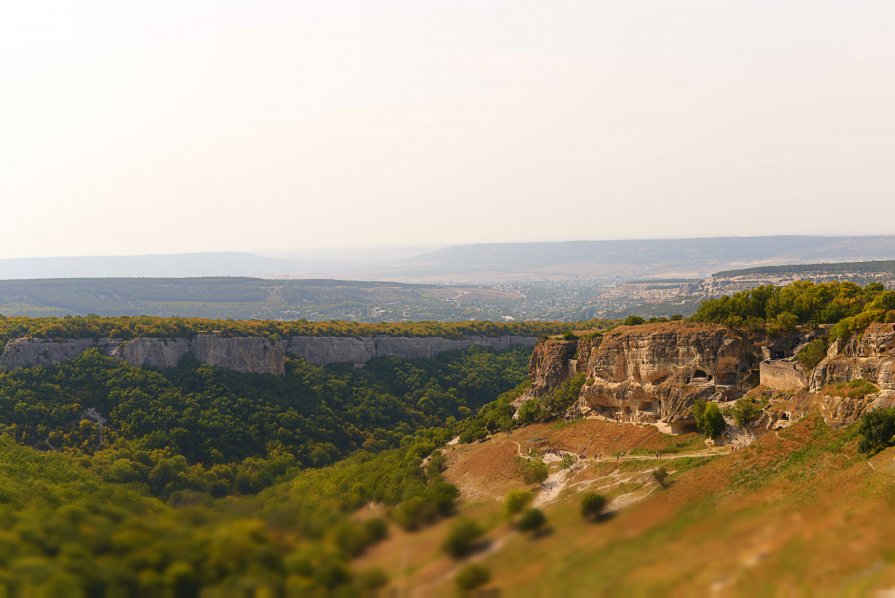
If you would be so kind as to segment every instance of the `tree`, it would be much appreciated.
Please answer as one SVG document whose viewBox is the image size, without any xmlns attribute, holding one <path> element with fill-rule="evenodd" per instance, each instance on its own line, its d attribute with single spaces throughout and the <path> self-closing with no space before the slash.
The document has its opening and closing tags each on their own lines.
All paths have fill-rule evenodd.
<svg viewBox="0 0 895 598">
<path fill-rule="evenodd" d="M 535 508 L 531 508 L 523 512 L 516 525 L 517 529 L 522 532 L 529 532 L 536 534 L 543 529 L 547 521 L 546 517 L 540 509 Z"/>
<path fill-rule="evenodd" d="M 697 428 L 704 432 L 706 438 L 716 438 L 723 430 L 726 425 L 717 403 L 707 401 L 700 399 L 695 402 L 691 409 Z"/>
<path fill-rule="evenodd" d="M 606 498 L 596 493 L 589 492 L 584 494 L 581 499 L 580 508 L 581 515 L 586 519 L 593 521 L 598 520 L 602 515 L 607 504 Z"/>
<path fill-rule="evenodd" d="M 825 358 L 829 344 L 827 338 L 816 338 L 808 343 L 797 353 L 796 358 L 799 362 L 809 373 Z"/>
<path fill-rule="evenodd" d="M 461 569 L 456 577 L 456 582 L 459 590 L 466 592 L 481 587 L 489 582 L 491 578 L 490 570 L 486 567 L 476 564 L 470 564 Z"/>
<path fill-rule="evenodd" d="M 860 452 L 867 454 L 879 452 L 890 445 L 895 434 L 895 408 L 882 408 L 865 413 L 861 418 L 858 431 L 860 436 L 859 447 Z"/>
<path fill-rule="evenodd" d="M 442 549 L 453 558 L 458 559 L 466 556 L 475 550 L 480 540 L 484 534 L 484 530 L 473 520 L 464 518 L 456 521 L 452 526 L 447 537 L 442 545 Z"/>
<path fill-rule="evenodd" d="M 509 492 L 506 498 L 504 508 L 505 514 L 508 519 L 511 519 L 523 511 L 528 505 L 532 499 L 532 492 L 525 490 L 517 489 Z"/>
</svg>

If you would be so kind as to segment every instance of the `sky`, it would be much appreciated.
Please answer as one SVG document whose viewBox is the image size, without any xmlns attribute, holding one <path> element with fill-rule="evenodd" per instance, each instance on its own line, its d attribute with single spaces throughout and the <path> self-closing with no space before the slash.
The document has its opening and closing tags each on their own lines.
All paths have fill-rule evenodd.
<svg viewBox="0 0 895 598">
<path fill-rule="evenodd" d="M 223 250 L 274 253 L 376 246 L 429 246 L 481 242 L 788 234 L 895 234 L 895 4 L 888 0 L 549 0 L 30 0 L 0 3 L 0 258 L 69 255 L 117 255 Z"/>
</svg>

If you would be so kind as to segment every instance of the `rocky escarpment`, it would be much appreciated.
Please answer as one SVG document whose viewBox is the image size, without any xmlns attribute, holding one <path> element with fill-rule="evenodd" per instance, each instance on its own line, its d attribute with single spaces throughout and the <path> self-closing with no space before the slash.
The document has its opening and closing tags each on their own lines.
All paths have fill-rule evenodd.
<svg viewBox="0 0 895 598">
<path fill-rule="evenodd" d="M 22 338 L 9 341 L 0 357 L 0 368 L 8 369 L 46 365 L 70 359 L 90 348 L 96 348 L 106 354 L 122 359 L 135 366 L 163 369 L 174 367 L 187 355 L 192 355 L 202 363 L 243 372 L 278 375 L 284 375 L 286 355 L 301 358 L 318 365 L 345 363 L 361 365 L 376 357 L 427 358 L 445 351 L 466 349 L 472 346 L 479 346 L 502 350 L 517 346 L 532 346 L 537 342 L 534 337 L 520 336 L 485 337 L 475 336 L 462 339 L 450 339 L 439 337 L 380 337 L 366 338 L 344 337 L 294 337 L 287 341 L 275 341 L 262 337 L 227 337 L 219 335 L 205 334 L 189 339 L 136 338 L 131 340 L 111 339 L 40 339 Z"/>
<path fill-rule="evenodd" d="M 826 387 L 841 382 L 847 382 L 857 379 L 867 380 L 879 387 L 880 392 L 868 397 L 861 409 L 854 410 L 854 405 L 847 406 L 849 417 L 840 419 L 842 424 L 851 421 L 865 409 L 895 404 L 895 324 L 873 323 L 863 333 L 846 341 L 840 340 L 831 344 L 826 357 L 815 368 L 810 379 L 810 391 L 823 394 Z M 844 409 L 834 397 L 829 397 L 828 402 L 836 402 L 831 408 Z"/>
<path fill-rule="evenodd" d="M 389 337 L 385 336 L 360 338 L 356 337 L 319 337 L 297 336 L 289 341 L 286 350 L 289 355 L 301 358 L 311 363 L 322 365 L 338 363 L 349 363 L 361 365 L 376 357 L 396 357 L 406 359 L 431 358 L 439 353 L 454 350 L 463 350 L 473 346 L 486 347 L 500 351 L 519 346 L 531 347 L 536 344 L 537 338 L 528 336 L 503 336 L 497 337 L 475 336 L 459 339 L 451 339 L 440 337 Z"/>
<path fill-rule="evenodd" d="M 811 377 L 810 387 L 812 391 L 819 391 L 828 385 L 860 378 L 871 381 L 885 391 L 895 392 L 895 324 L 874 323 L 864 333 L 846 341 L 840 340 L 831 344 L 827 353 L 827 357 L 816 366 Z"/>
<path fill-rule="evenodd" d="M 758 384 L 756 371 L 761 357 L 760 341 L 748 335 L 724 327 L 677 323 L 658 324 L 618 328 L 604 335 L 581 339 L 577 342 L 550 340 L 537 345 L 531 362 L 532 384 L 530 397 L 547 393 L 570 375 L 584 372 L 586 380 L 574 409 L 581 414 L 597 414 L 625 421 L 681 423 L 691 420 L 690 408 L 697 399 L 724 401 L 736 399 Z"/>
</svg>

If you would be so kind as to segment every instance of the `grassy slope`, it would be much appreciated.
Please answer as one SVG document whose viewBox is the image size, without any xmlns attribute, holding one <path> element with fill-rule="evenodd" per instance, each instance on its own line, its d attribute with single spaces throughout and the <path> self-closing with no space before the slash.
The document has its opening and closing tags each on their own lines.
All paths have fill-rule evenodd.
<svg viewBox="0 0 895 598">
<path fill-rule="evenodd" d="M 832 431 L 814 416 L 778 434 L 770 433 L 746 450 L 710 459 L 682 459 L 663 462 L 672 473 L 670 485 L 597 525 L 584 524 L 577 512 L 579 495 L 572 491 L 544 508 L 554 531 L 536 540 L 519 536 L 499 520 L 500 503 L 480 493 L 464 504 L 464 512 L 491 526 L 488 535 L 499 549 L 478 558 L 492 569 L 494 584 L 510 595 L 603 595 L 627 593 L 703 594 L 713 590 L 722 594 L 797 592 L 810 590 L 856 592 L 895 586 L 895 552 L 891 541 L 895 528 L 891 504 L 895 475 L 894 448 L 868 460 L 858 455 L 848 431 Z M 436 551 L 447 529 L 446 524 L 418 535 L 396 535 L 364 559 L 388 569 L 400 587 L 423 587 L 426 593 L 451 593 L 455 566 Z M 512 486 L 512 451 L 506 456 L 507 437 L 464 450 L 468 457 L 461 473 L 455 469 L 464 459 L 456 458 L 448 474 L 467 487 L 493 485 L 495 496 Z M 594 429 L 591 450 L 620 450 L 625 435 Z M 649 462 L 627 462 L 618 466 L 633 471 L 654 466 Z M 645 444 L 680 442 L 654 433 Z M 616 465 L 600 463 L 600 474 Z"/>
</svg>

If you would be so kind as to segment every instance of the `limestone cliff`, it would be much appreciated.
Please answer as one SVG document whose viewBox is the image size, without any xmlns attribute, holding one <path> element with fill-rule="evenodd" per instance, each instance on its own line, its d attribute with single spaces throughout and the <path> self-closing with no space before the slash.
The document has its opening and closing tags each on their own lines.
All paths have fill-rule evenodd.
<svg viewBox="0 0 895 598">
<path fill-rule="evenodd" d="M 810 388 L 815 392 L 830 384 L 860 378 L 873 382 L 883 390 L 895 392 L 895 324 L 876 323 L 870 325 L 864 333 L 853 338 L 846 342 L 840 341 L 833 343 L 828 350 L 827 357 L 817 365 L 811 377 Z"/>
<path fill-rule="evenodd" d="M 880 392 L 860 401 L 831 397 L 827 397 L 827 403 L 835 403 L 836 411 L 845 413 L 847 417 L 835 418 L 827 423 L 840 424 L 849 423 L 867 409 L 895 405 L 895 324 L 874 323 L 870 325 L 863 333 L 848 340 L 833 343 L 828 350 L 827 357 L 818 364 L 811 375 L 810 389 L 817 393 L 823 393 L 823 389 L 828 385 L 860 378 L 872 382 L 880 388 Z"/>
<path fill-rule="evenodd" d="M 618 328 L 601 337 L 583 338 L 577 342 L 550 340 L 536 346 L 531 363 L 532 386 L 531 397 L 547 393 L 570 375 L 584 371 L 587 377 L 575 409 L 582 414 L 593 413 L 626 421 L 675 423 L 689 421 L 692 403 L 700 398 L 724 401 L 736 399 L 757 384 L 756 370 L 761 353 L 760 344 L 749 335 L 722 327 L 679 323 L 657 324 Z"/>
<path fill-rule="evenodd" d="M 162 369 L 175 367 L 185 355 L 192 355 L 202 363 L 250 373 L 284 375 L 286 355 L 302 358 L 317 365 L 340 363 L 364 364 L 373 358 L 390 356 L 408 359 L 433 357 L 441 352 L 479 346 L 502 350 L 517 346 L 533 346 L 536 342 L 535 337 L 513 336 L 491 337 L 477 336 L 460 339 L 450 339 L 439 337 L 295 337 L 287 341 L 273 341 L 263 337 L 228 337 L 217 335 L 199 335 L 190 339 L 137 338 L 123 341 L 119 339 L 40 339 L 22 338 L 9 341 L 0 357 L 0 367 L 7 369 L 51 364 L 73 358 L 89 348 L 95 347 L 104 353 L 124 360 L 136 366 Z"/>
<path fill-rule="evenodd" d="M 494 337 L 476 336 L 460 339 L 451 339 L 439 337 L 389 337 L 385 336 L 360 338 L 356 337 L 305 337 L 299 336 L 291 339 L 286 350 L 289 355 L 301 358 L 311 363 L 322 365 L 337 363 L 349 363 L 361 365 L 376 357 L 396 357 L 406 359 L 429 358 L 446 351 L 467 349 L 472 346 L 488 347 L 499 351 L 518 346 L 534 346 L 537 341 L 536 337 L 518 336 L 508 336 Z"/>
</svg>

